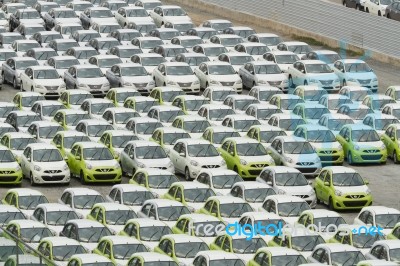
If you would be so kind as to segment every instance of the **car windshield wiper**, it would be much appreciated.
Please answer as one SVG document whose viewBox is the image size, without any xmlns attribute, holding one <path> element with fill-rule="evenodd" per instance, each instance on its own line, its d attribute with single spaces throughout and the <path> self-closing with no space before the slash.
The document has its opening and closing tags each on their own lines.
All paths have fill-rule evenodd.
<svg viewBox="0 0 400 266">
<path fill-rule="evenodd" d="M 91 238 L 97 233 L 96 229 L 95 228 L 95 232 L 90 235 L 86 242 L 89 243 L 90 243 Z M 102 232 L 101 230 L 100 234 Z M 103 229 L 104 231 L 104 228 Z"/>
<path fill-rule="evenodd" d="M 285 186 L 289 183 L 288 182 L 295 178 L 295 176 L 291 176 L 287 181 L 286 179 L 286 182 L 282 185 Z"/>
<path fill-rule="evenodd" d="M 172 217 L 173 216 L 178 212 L 176 210 L 173 212 L 172 213 L 167 219 L 167 221 L 171 221 L 170 220 Z"/>
<path fill-rule="evenodd" d="M 124 217 L 125 215 L 126 214 L 122 214 L 115 220 L 116 221 L 112 224 L 117 225 L 118 221 Z"/>
<path fill-rule="evenodd" d="M 160 232 L 156 231 L 151 235 L 151 236 L 146 239 L 142 239 L 142 240 L 147 241 L 152 241 L 153 240 L 154 241 L 152 238 L 158 233 Z M 156 238 L 155 241 L 158 241 Z"/>
<path fill-rule="evenodd" d="M 288 212 L 287 217 L 290 217 L 291 213 L 298 207 L 296 206 L 295 206 Z M 297 216 L 297 215 L 296 214 L 296 216 Z"/>
<path fill-rule="evenodd" d="M 65 260 L 68 256 L 69 255 L 73 252 L 72 250 L 70 251 L 62 257 L 61 261 L 65 261 Z"/>
<path fill-rule="evenodd" d="M 195 203 L 198 198 L 203 195 L 203 193 L 199 193 L 193 200 L 189 200 L 188 198 L 188 201 Z"/>
<path fill-rule="evenodd" d="M 192 254 L 190 253 L 197 247 L 192 247 L 194 248 L 190 249 L 184 257 L 185 258 L 189 258 L 187 257 Z"/>
</svg>

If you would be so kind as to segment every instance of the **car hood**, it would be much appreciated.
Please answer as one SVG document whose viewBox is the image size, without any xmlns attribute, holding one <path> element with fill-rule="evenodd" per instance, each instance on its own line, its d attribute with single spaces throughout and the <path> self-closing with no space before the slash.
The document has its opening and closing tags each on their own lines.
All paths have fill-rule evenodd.
<svg viewBox="0 0 400 266">
<path fill-rule="evenodd" d="M 320 80 L 334 80 L 338 79 L 337 75 L 333 73 L 308 73 L 308 74 L 312 80 L 314 78 Z"/>
<path fill-rule="evenodd" d="M 339 191 L 343 194 L 350 194 L 365 193 L 369 190 L 367 185 L 362 185 L 360 186 L 335 186 L 335 190 Z"/>
<path fill-rule="evenodd" d="M 125 225 L 107 225 L 109 224 L 105 225 L 112 231 L 114 231 L 118 233 L 123 230 L 124 226 Z"/>
<path fill-rule="evenodd" d="M 91 24 L 96 23 L 103 24 L 101 23 L 113 22 L 111 23 L 117 22 L 115 18 L 113 17 L 108 17 L 106 18 L 91 18 Z"/>
<path fill-rule="evenodd" d="M 339 142 L 335 141 L 336 142 L 327 142 L 323 143 L 317 142 L 310 142 L 310 143 L 314 148 L 319 149 L 337 149 L 341 148 L 341 146 Z"/>
<path fill-rule="evenodd" d="M 363 72 L 359 73 L 353 72 L 346 72 L 346 76 L 349 78 L 360 79 L 372 79 L 376 78 L 376 75 L 372 72 Z"/>
<path fill-rule="evenodd" d="M 313 154 L 285 154 L 285 156 L 290 158 L 292 159 L 294 163 L 301 162 L 317 162 L 317 159 L 319 163 L 320 161 L 318 155 L 315 153 L 311 153 Z"/>
<path fill-rule="evenodd" d="M 59 86 L 65 82 L 61 81 L 63 80 L 59 78 L 57 79 L 36 79 L 35 82 L 37 85 L 48 86 Z"/>
<path fill-rule="evenodd" d="M 37 24 L 43 25 L 44 23 L 44 22 L 42 18 L 37 18 L 39 19 L 19 19 L 20 24 L 24 24 L 28 25 Z"/>
<path fill-rule="evenodd" d="M 307 259 L 310 255 L 311 257 L 312 251 L 300 251 L 300 254 L 304 256 L 304 258 L 306 258 Z"/>
<path fill-rule="evenodd" d="M 281 217 L 285 222 L 285 223 L 293 225 L 296 223 L 299 217 L 298 216 L 290 217 L 282 217 L 281 215 Z"/>
<path fill-rule="evenodd" d="M 55 232 L 56 232 L 57 236 L 58 236 L 63 229 L 64 226 L 56 226 L 47 224 L 48 227 Z"/>
<path fill-rule="evenodd" d="M 120 259 L 114 259 L 115 264 L 118 266 L 123 266 L 127 265 L 127 264 L 129 260 L 129 259 L 124 260 Z"/>
<path fill-rule="evenodd" d="M 100 139 L 100 137 L 97 137 L 89 136 L 89 139 L 94 142 L 98 142 Z"/>
<path fill-rule="evenodd" d="M 93 168 L 100 167 L 114 167 L 118 164 L 117 163 L 114 159 L 112 160 L 95 160 L 85 161 L 89 164 L 92 165 Z"/>
<path fill-rule="evenodd" d="M 81 20 L 77 17 L 75 18 L 56 18 L 54 22 L 55 26 L 56 24 L 71 23 L 76 23 L 81 24 Z"/>
<path fill-rule="evenodd" d="M 237 74 L 234 74 L 230 75 L 209 75 L 209 77 L 211 80 L 215 80 L 221 82 L 235 82 L 240 80 L 240 78 Z"/>
<path fill-rule="evenodd" d="M 237 217 L 233 218 L 226 217 L 222 217 L 223 222 L 226 224 L 234 224 L 234 223 L 239 221 L 240 218 Z"/>
<path fill-rule="evenodd" d="M 203 133 L 189 133 L 188 131 L 188 135 L 189 134 L 191 138 L 196 139 L 198 139 L 202 137 Z"/>
<path fill-rule="evenodd" d="M 252 258 L 253 260 L 254 254 L 241 254 L 235 253 L 235 255 L 236 255 L 245 262 L 248 263 Z"/>
<path fill-rule="evenodd" d="M 138 22 L 142 23 L 146 22 L 144 23 L 152 23 L 155 21 L 149 16 L 147 17 L 127 17 L 125 18 L 127 22 L 128 25 L 130 21 L 131 22 L 135 22 L 134 23 Z"/>
<path fill-rule="evenodd" d="M 200 203 L 196 202 L 198 203 L 187 202 L 189 203 L 186 203 L 188 206 L 192 208 L 196 211 L 200 210 L 204 205 L 204 202 Z"/>
<path fill-rule="evenodd" d="M 106 77 L 98 77 L 96 78 L 77 78 L 78 83 L 81 84 L 100 85 L 103 84 L 108 83 L 108 79 L 107 81 Z"/>
<path fill-rule="evenodd" d="M 168 74 L 167 79 L 172 81 L 185 83 L 188 82 L 193 82 L 198 81 L 198 79 L 194 74 L 192 75 L 179 75 L 181 76 L 173 75 L 169 75 Z"/>
<path fill-rule="evenodd" d="M 15 169 L 20 166 L 19 165 L 17 162 L 10 162 L 8 163 L 1 163 L 0 165 L 0 169 Z M 17 151 L 21 154 L 18 155 L 21 156 L 23 151 Z M 14 150 L 13 153 L 15 152 Z"/>
<path fill-rule="evenodd" d="M 29 220 L 30 218 L 33 214 L 34 210 L 21 210 L 23 209 L 20 210 Z"/>
<path fill-rule="evenodd" d="M 190 159 L 195 161 L 199 163 L 199 166 L 204 165 L 214 165 L 218 164 L 219 165 L 223 160 L 224 159 L 220 156 L 214 156 L 212 157 L 191 157 Z"/>
<path fill-rule="evenodd" d="M 248 163 L 263 162 L 261 163 L 267 162 L 274 165 L 275 163 L 273 159 L 270 155 L 265 155 L 263 156 L 240 156 L 240 159 L 242 159 L 246 161 Z"/>
<path fill-rule="evenodd" d="M 135 83 L 148 83 L 153 80 L 150 76 L 124 76 L 122 79 L 122 83 L 126 82 Z"/>
<path fill-rule="evenodd" d="M 290 66 L 294 65 L 292 64 L 278 64 L 278 65 L 282 71 L 286 72 Z"/>
<path fill-rule="evenodd" d="M 261 207 L 263 203 L 261 202 L 252 203 L 254 202 L 248 202 L 251 207 L 255 210 L 257 210 Z"/>
<path fill-rule="evenodd" d="M 173 24 L 177 22 L 192 22 L 190 18 L 187 16 L 164 16 L 164 20 L 169 21 L 167 22 L 172 22 Z"/>
<path fill-rule="evenodd" d="M 74 211 L 80 215 L 84 216 L 82 217 L 88 217 L 86 216 L 90 213 L 91 209 L 76 209 L 75 207 Z"/>
<path fill-rule="evenodd" d="M 286 194 L 296 196 L 305 195 L 309 195 L 313 194 L 313 188 L 310 186 L 312 185 L 306 185 L 302 186 L 277 186 L 277 188 L 286 192 Z"/>
<path fill-rule="evenodd" d="M 33 162 L 33 164 L 45 169 L 46 169 L 50 168 L 49 164 L 51 165 L 51 169 L 53 170 L 58 169 L 63 169 L 66 164 L 66 163 L 63 159 L 63 161 L 44 162 Z"/>
<path fill-rule="evenodd" d="M 145 241 L 141 240 L 143 244 L 151 249 L 152 252 L 156 246 L 157 248 L 159 241 Z"/>
<path fill-rule="evenodd" d="M 145 70 L 149 73 L 151 73 L 149 74 L 153 73 L 154 69 L 158 66 L 144 66 Z"/>
<path fill-rule="evenodd" d="M 287 76 L 284 74 L 256 74 L 256 76 L 259 80 L 272 81 L 282 81 L 287 80 Z"/>
<path fill-rule="evenodd" d="M 148 167 L 161 167 L 165 165 L 168 165 L 171 161 L 168 157 L 167 158 L 157 159 L 137 159 L 135 160 L 139 163 L 141 163 Z"/>
<path fill-rule="evenodd" d="M 380 149 L 384 145 L 382 141 L 377 141 L 375 142 L 354 142 L 354 144 L 358 145 L 360 150 L 365 149 Z"/>
<path fill-rule="evenodd" d="M 155 189 L 153 188 L 149 190 L 152 192 L 153 192 L 161 197 L 168 192 L 169 189 Z"/>
<path fill-rule="evenodd" d="M 80 242 L 81 245 L 87 249 L 91 251 L 92 251 L 96 248 L 98 243 L 94 242 L 96 243 L 92 243 Z"/>
</svg>

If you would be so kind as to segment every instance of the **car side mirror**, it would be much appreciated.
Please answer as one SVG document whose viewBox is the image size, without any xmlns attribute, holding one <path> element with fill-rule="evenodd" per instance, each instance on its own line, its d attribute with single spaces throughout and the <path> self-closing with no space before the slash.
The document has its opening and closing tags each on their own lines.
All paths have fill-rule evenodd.
<svg viewBox="0 0 400 266">
<path fill-rule="evenodd" d="M 182 157 L 186 157 L 186 154 L 183 152 L 182 152 L 178 154 Z"/>
<path fill-rule="evenodd" d="M 330 186 L 330 183 L 328 182 L 324 182 L 325 187 L 326 186 Z"/>
<path fill-rule="evenodd" d="M 175 200 L 179 202 L 181 202 L 181 198 L 180 197 L 176 197 Z"/>
<path fill-rule="evenodd" d="M 364 180 L 364 184 L 367 185 L 369 184 L 369 181 L 368 180 Z"/>
<path fill-rule="evenodd" d="M 58 148 L 62 148 L 60 144 L 56 144 L 57 149 Z"/>
<path fill-rule="evenodd" d="M 349 141 L 349 137 L 347 137 L 343 138 L 347 141 Z"/>
<path fill-rule="evenodd" d="M 75 156 L 76 161 L 77 160 L 80 160 L 81 159 L 80 156 Z"/>
<path fill-rule="evenodd" d="M 31 158 L 30 157 L 26 159 L 28 160 L 26 161 L 31 162 Z"/>
<path fill-rule="evenodd" d="M 267 181 L 266 183 L 271 186 L 273 185 L 272 182 L 273 181 Z"/>
<path fill-rule="evenodd" d="M 215 213 L 211 213 L 212 216 L 217 217 L 217 214 Z"/>
</svg>

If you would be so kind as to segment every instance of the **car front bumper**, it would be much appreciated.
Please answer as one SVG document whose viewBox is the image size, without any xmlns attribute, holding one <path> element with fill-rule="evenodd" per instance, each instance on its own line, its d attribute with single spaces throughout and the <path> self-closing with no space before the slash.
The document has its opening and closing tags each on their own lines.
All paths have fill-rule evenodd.
<svg viewBox="0 0 400 266">
<path fill-rule="evenodd" d="M 256 178 L 261 172 L 264 168 L 269 166 L 273 166 L 274 164 L 267 162 L 252 162 L 245 165 L 239 164 L 238 167 L 238 174 L 243 178 Z"/>
<path fill-rule="evenodd" d="M 362 81 L 361 82 L 357 81 L 346 81 L 347 85 L 350 86 L 360 86 L 365 87 L 370 89 L 374 92 L 376 92 L 378 89 L 378 81 L 373 81 L 366 83 Z"/>
<path fill-rule="evenodd" d="M 15 171 L 15 169 L 1 169 L 0 172 L 0 184 L 21 184 L 22 182 L 22 170 Z"/>
<path fill-rule="evenodd" d="M 343 150 L 333 149 L 318 149 L 317 152 L 322 164 L 327 165 L 342 165 L 344 160 L 344 154 Z"/>
<path fill-rule="evenodd" d="M 110 168 L 101 167 L 103 168 L 84 169 L 83 174 L 84 172 L 84 180 L 87 182 L 95 183 L 108 182 L 120 182 L 122 179 L 122 173 L 121 168 L 116 168 L 108 167 Z"/>
<path fill-rule="evenodd" d="M 362 150 L 352 150 L 351 153 L 352 157 L 352 161 L 355 163 L 385 163 L 387 159 L 387 153 L 386 149 L 382 149 L 384 150 L 378 150 L 378 152 L 373 152 L 375 153 L 370 152 L 366 152 Z"/>
<path fill-rule="evenodd" d="M 50 184 L 55 183 L 53 184 L 62 183 L 69 183 L 70 181 L 70 171 L 68 170 L 45 170 L 39 171 L 33 170 L 32 172 L 32 176 L 34 180 L 35 183 L 42 184 Z"/>
<path fill-rule="evenodd" d="M 332 197 L 333 204 L 336 210 L 337 209 L 360 209 L 364 207 L 372 205 L 373 201 L 373 198 L 371 194 L 360 194 L 354 193 L 352 194 L 346 194 L 339 196 L 336 195 Z"/>
</svg>

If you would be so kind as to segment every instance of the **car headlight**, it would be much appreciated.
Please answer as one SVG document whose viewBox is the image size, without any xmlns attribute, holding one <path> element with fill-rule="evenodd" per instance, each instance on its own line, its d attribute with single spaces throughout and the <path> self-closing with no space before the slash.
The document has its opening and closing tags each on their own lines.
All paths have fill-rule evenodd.
<svg viewBox="0 0 400 266">
<path fill-rule="evenodd" d="M 382 150 L 386 149 L 386 147 L 383 143 L 380 148 Z"/>
<path fill-rule="evenodd" d="M 312 83 L 318 83 L 318 80 L 314 79 L 310 79 L 309 82 Z"/>
<path fill-rule="evenodd" d="M 140 162 L 138 162 L 137 165 L 139 168 L 145 168 L 145 164 L 144 164 Z"/>
<path fill-rule="evenodd" d="M 234 83 L 238 84 L 241 84 L 242 82 L 241 78 L 240 80 L 239 80 Z"/>
<path fill-rule="evenodd" d="M 198 85 L 200 82 L 197 80 L 193 82 L 193 85 Z"/>
<path fill-rule="evenodd" d="M 366 190 L 366 194 L 371 194 L 371 190 L 369 188 Z"/>
<path fill-rule="evenodd" d="M 379 79 L 375 78 L 371 80 L 374 82 L 379 81 L 377 80 Z"/>
<path fill-rule="evenodd" d="M 35 88 L 41 88 L 42 86 L 37 84 L 36 83 Z"/>
<path fill-rule="evenodd" d="M 281 195 L 285 195 L 286 193 L 284 190 L 278 189 L 278 193 L 277 194 Z"/>
<path fill-rule="evenodd" d="M 124 86 L 132 86 L 132 83 L 128 82 L 123 83 Z"/>
<path fill-rule="evenodd" d="M 63 170 L 68 170 L 69 169 L 67 164 L 65 164 L 63 168 Z"/>
<path fill-rule="evenodd" d="M 168 167 L 170 167 L 174 166 L 171 160 L 168 164 Z"/>
<path fill-rule="evenodd" d="M 258 83 L 261 84 L 266 84 L 267 82 L 263 80 L 258 80 Z"/>
<path fill-rule="evenodd" d="M 320 161 L 319 157 L 315 157 L 317 158 L 314 160 L 315 165 L 316 164 L 320 163 Z"/>
<path fill-rule="evenodd" d="M 115 155 L 117 158 L 121 156 L 119 155 L 122 154 L 118 151 L 114 151 Z"/>
<path fill-rule="evenodd" d="M 90 170 L 91 168 L 92 170 L 93 166 L 91 164 L 87 163 L 86 164 L 86 168 Z"/>
<path fill-rule="evenodd" d="M 119 169 L 120 168 L 120 164 L 118 163 L 117 162 L 114 166 L 115 169 Z"/>
<path fill-rule="evenodd" d="M 335 79 L 334 81 L 335 83 L 339 83 L 341 81 L 339 79 Z"/>
<path fill-rule="evenodd" d="M 88 86 L 85 84 L 79 84 L 78 87 L 85 88 Z"/>
<path fill-rule="evenodd" d="M 166 84 L 171 85 L 176 85 L 176 82 L 172 81 L 168 81 L 168 83 Z"/>
<path fill-rule="evenodd" d="M 210 84 L 214 84 L 218 85 L 221 83 L 215 80 L 210 80 Z"/>
<path fill-rule="evenodd" d="M 222 160 L 220 164 L 222 166 L 226 166 L 226 164 L 225 160 Z"/>
<path fill-rule="evenodd" d="M 16 171 L 20 171 L 21 169 L 20 165 L 18 164 L 15 169 Z"/>
<path fill-rule="evenodd" d="M 340 196 L 342 196 L 342 192 L 338 190 L 335 190 L 335 195 Z"/>
<path fill-rule="evenodd" d="M 344 149 L 343 148 L 340 144 L 337 149 L 338 150 L 340 151 Z"/>
<path fill-rule="evenodd" d="M 353 78 L 350 78 L 346 81 L 353 82 L 357 82 L 357 80 Z"/>
<path fill-rule="evenodd" d="M 360 146 L 356 144 L 354 146 L 355 151 L 356 150 L 360 150 Z"/>
<path fill-rule="evenodd" d="M 36 171 L 41 171 L 41 167 L 40 167 L 36 165 L 34 167 L 35 172 Z"/>
<path fill-rule="evenodd" d="M 156 81 L 152 80 L 147 84 L 150 85 L 155 85 L 155 82 Z"/>
<path fill-rule="evenodd" d="M 288 157 L 285 157 L 285 160 L 290 163 L 294 163 L 293 162 L 292 158 Z"/>
<path fill-rule="evenodd" d="M 240 164 L 243 165 L 247 165 L 247 161 L 243 159 L 240 159 Z"/>
<path fill-rule="evenodd" d="M 194 166 L 198 166 L 199 165 L 197 161 L 192 160 L 191 159 L 190 164 Z"/>
</svg>

